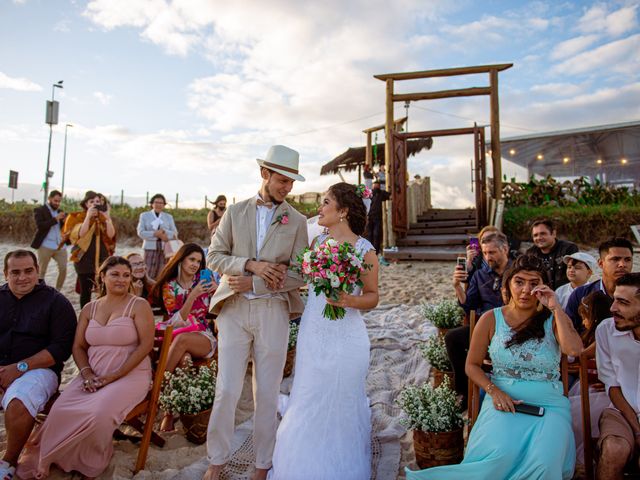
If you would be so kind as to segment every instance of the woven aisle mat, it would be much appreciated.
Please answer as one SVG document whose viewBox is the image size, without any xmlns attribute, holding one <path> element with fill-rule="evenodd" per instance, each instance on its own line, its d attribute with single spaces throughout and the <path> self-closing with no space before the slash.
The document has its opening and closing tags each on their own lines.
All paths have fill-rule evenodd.
<svg viewBox="0 0 640 480">
<path fill-rule="evenodd" d="M 405 477 L 402 468 L 407 465 L 416 467 L 410 433 L 399 424 L 401 411 L 395 402 L 400 390 L 407 384 L 425 382 L 429 375 L 429 365 L 422 358 L 416 345 L 435 333 L 435 328 L 423 322 L 419 306 L 386 305 L 364 314 L 371 342 L 370 366 L 367 381 L 367 393 L 370 400 L 372 417 L 372 480 L 392 480 Z M 188 442 L 182 434 L 178 423 L 178 432 L 163 435 L 168 441 L 163 449 L 151 445 L 145 469 L 133 477 L 137 480 L 200 480 L 207 468 L 206 445 L 195 445 Z M 234 453 L 222 476 L 223 480 L 248 480 L 253 473 L 255 456 L 252 439 L 252 405 L 251 378 L 247 375 L 236 417 L 236 430 L 232 445 Z M 99 478 L 119 480 L 132 478 L 132 471 L 139 447 L 128 441 L 114 441 L 114 456 L 108 468 Z M 53 470 L 49 480 L 79 478 L 78 475 L 65 474 L 58 470 Z M 289 394 L 293 377 L 289 377 L 281 384 L 281 393 Z M 0 425 L 3 419 L 0 414 Z"/>
</svg>

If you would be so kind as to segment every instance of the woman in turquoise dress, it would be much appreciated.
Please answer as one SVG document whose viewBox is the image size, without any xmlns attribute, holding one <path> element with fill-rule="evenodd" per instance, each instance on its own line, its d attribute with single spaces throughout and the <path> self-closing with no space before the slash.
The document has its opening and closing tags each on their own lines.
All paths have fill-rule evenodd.
<svg viewBox="0 0 640 480">
<path fill-rule="evenodd" d="M 564 395 L 559 370 L 561 352 L 569 355 L 578 356 L 582 350 L 582 343 L 569 318 L 563 311 L 553 291 L 545 284 L 547 276 L 541 260 L 529 255 L 523 255 L 516 260 L 503 279 L 503 293 L 506 305 L 483 314 L 474 330 L 466 363 L 466 373 L 472 381 L 487 392 L 477 421 L 471 430 L 463 463 L 416 471 L 407 471 L 407 480 L 462 479 L 556 480 L 572 478 L 575 464 L 575 447 L 571 424 L 570 403 Z M 515 412 L 514 404 L 525 403 L 544 408 L 544 415 L 540 417 Z M 493 371 L 490 381 L 481 367 L 488 351 L 492 361 Z"/>
</svg>

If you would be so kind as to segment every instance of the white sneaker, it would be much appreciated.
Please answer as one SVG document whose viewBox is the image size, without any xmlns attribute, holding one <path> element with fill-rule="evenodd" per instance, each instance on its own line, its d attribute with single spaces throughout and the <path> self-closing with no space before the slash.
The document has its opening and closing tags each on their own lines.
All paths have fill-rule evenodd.
<svg viewBox="0 0 640 480">
<path fill-rule="evenodd" d="M 1 460 L 0 463 L 0 480 L 13 480 L 13 479 L 15 475 L 16 468 L 10 465 L 7 461 Z"/>
</svg>

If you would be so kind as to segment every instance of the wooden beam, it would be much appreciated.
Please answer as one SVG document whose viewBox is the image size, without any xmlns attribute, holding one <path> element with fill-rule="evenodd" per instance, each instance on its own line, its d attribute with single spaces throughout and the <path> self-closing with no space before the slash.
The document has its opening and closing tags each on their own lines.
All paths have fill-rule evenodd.
<svg viewBox="0 0 640 480">
<path fill-rule="evenodd" d="M 385 128 L 385 124 L 381 124 L 383 125 L 380 125 L 363 130 L 363 133 L 371 133 L 382 130 Z M 398 124 L 402 124 L 406 122 L 409 118 L 405 116 L 405 117 L 395 120 L 394 121 L 394 125 L 397 126 Z"/>
<path fill-rule="evenodd" d="M 367 132 L 367 137 L 365 155 L 365 164 L 370 166 L 371 167 L 373 166 L 372 151 L 372 145 L 371 132 Z"/>
<path fill-rule="evenodd" d="M 469 127 L 467 128 L 445 129 L 441 130 L 421 131 L 417 132 L 403 133 L 403 137 L 407 139 L 449 136 L 470 134 L 474 134 L 474 127 Z"/>
<path fill-rule="evenodd" d="M 512 67 L 514 65 L 510 63 L 508 64 L 499 64 L 463 67 L 458 67 L 446 69 L 429 70 L 413 72 L 405 72 L 385 74 L 374 75 L 374 78 L 384 81 L 389 79 L 396 80 L 407 80 L 425 78 L 430 78 L 448 76 L 453 76 L 471 74 L 488 73 L 491 71 L 502 71 Z"/>
<path fill-rule="evenodd" d="M 490 95 L 491 91 L 490 87 L 474 87 L 470 88 L 439 91 L 402 94 L 397 94 L 393 96 L 393 102 L 428 100 L 449 98 L 456 97 L 476 96 L 481 95 Z"/>
<path fill-rule="evenodd" d="M 490 101 L 490 120 L 491 142 L 491 152 L 493 171 L 493 183 L 494 187 L 493 194 L 494 200 L 499 201 L 502 197 L 502 180 L 501 157 L 500 134 L 499 106 L 498 87 L 498 70 L 492 70 L 490 73 L 490 86 L 491 90 Z"/>
<path fill-rule="evenodd" d="M 385 133 L 385 164 L 386 190 L 391 193 L 391 200 L 386 203 L 386 214 L 384 219 L 383 238 L 383 246 L 390 246 L 395 245 L 395 236 L 391 224 L 392 204 L 394 200 L 393 189 L 393 173 L 392 169 L 394 116 L 394 104 L 393 100 L 394 84 L 391 78 L 386 81 L 386 110 Z"/>
</svg>

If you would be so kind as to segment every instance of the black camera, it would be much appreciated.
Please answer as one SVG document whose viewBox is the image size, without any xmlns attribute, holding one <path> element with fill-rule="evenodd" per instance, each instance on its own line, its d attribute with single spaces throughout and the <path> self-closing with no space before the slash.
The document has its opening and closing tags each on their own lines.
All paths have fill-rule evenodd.
<svg viewBox="0 0 640 480">
<path fill-rule="evenodd" d="M 100 204 L 96 206 L 96 209 L 101 212 L 106 212 L 108 210 L 108 206 L 105 204 Z"/>
</svg>

